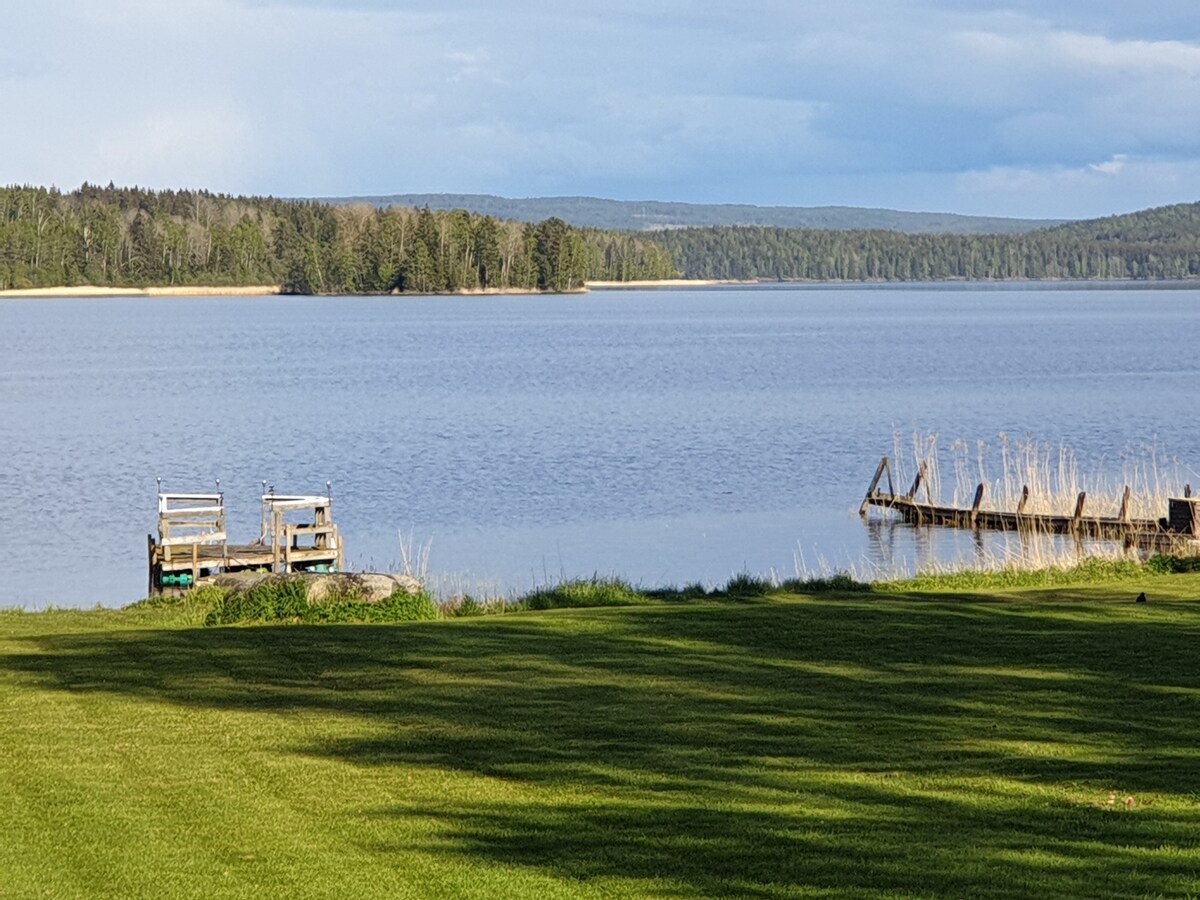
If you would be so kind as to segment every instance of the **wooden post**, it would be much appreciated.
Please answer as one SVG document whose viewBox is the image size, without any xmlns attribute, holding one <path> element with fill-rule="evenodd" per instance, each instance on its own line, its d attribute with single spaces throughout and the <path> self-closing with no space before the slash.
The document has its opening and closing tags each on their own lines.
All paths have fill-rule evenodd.
<svg viewBox="0 0 1200 900">
<path fill-rule="evenodd" d="M 1030 493 L 1027 485 L 1023 485 L 1021 499 L 1019 502 L 1017 510 L 1017 515 L 1019 516 L 1024 514 L 1028 503 Z"/>
<path fill-rule="evenodd" d="M 1120 520 L 1124 523 L 1129 524 L 1129 517 L 1131 494 L 1130 486 L 1126 485 L 1123 492 L 1119 516 Z"/>
<path fill-rule="evenodd" d="M 1086 496 L 1086 492 L 1080 492 L 1078 496 L 1075 511 L 1072 520 L 1071 527 L 1073 532 L 1078 533 L 1081 523 Z"/>
<path fill-rule="evenodd" d="M 199 544 L 192 544 L 192 585 L 195 586 L 198 582 L 200 568 L 199 563 Z"/>
<path fill-rule="evenodd" d="M 984 484 L 980 483 L 977 487 L 970 513 L 970 524 L 972 528 L 976 528 L 977 519 L 984 492 Z"/>
<path fill-rule="evenodd" d="M 888 469 L 888 457 L 884 456 L 879 464 L 871 481 L 860 508 L 860 516 L 865 518 L 869 504 L 869 500 L 875 495 L 877 487 L 884 471 Z"/>
<path fill-rule="evenodd" d="M 916 493 L 925 477 L 926 473 L 926 465 L 923 461 L 919 466 L 918 471 L 907 495 L 907 499 L 914 500 Z"/>
<path fill-rule="evenodd" d="M 148 588 L 147 597 L 154 596 L 159 593 L 159 586 L 157 582 L 155 570 L 155 543 L 152 534 L 147 534 L 148 556 Z"/>
</svg>

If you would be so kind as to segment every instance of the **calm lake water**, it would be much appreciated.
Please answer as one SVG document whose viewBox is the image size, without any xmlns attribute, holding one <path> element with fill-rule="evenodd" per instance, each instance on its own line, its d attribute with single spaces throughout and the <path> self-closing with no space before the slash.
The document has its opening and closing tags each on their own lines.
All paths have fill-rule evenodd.
<svg viewBox="0 0 1200 900">
<path fill-rule="evenodd" d="M 738 571 L 792 577 L 797 566 L 886 570 L 977 553 L 969 535 L 863 525 L 856 509 L 880 456 L 893 453 L 895 434 L 937 433 L 940 445 L 1027 435 L 1076 449 L 1083 469 L 1119 467 L 1123 453 L 1151 442 L 1186 466 L 1200 466 L 1200 428 L 1193 413 L 1200 363 L 1195 348 L 1200 292 L 1193 289 L 921 286 L 852 288 L 776 287 L 606 292 L 564 297 L 0 300 L 0 495 L 5 500 L 0 605 L 121 605 L 145 594 L 145 543 L 156 522 L 156 476 L 172 491 L 207 491 L 221 479 L 232 541 L 257 537 L 260 482 L 287 493 L 320 493 L 330 481 L 350 565 L 380 570 L 398 567 L 400 534 L 428 551 L 428 567 L 442 590 L 513 592 L 563 577 L 618 573 L 641 585 L 723 582 Z"/>
</svg>

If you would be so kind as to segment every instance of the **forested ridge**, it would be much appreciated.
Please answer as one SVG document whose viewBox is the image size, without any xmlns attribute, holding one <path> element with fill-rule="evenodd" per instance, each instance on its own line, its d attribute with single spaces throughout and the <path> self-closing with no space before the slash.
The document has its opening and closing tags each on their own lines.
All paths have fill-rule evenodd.
<svg viewBox="0 0 1200 900">
<path fill-rule="evenodd" d="M 668 251 L 682 275 L 687 278 L 882 281 L 1025 279 L 1186 279 L 1200 276 L 1200 202 L 1163 207 L 1123 216 L 1073 223 L 1018 235 L 910 234 L 879 230 L 806 230 L 754 227 L 721 227 L 674 229 L 653 234 L 653 239 Z"/>
<path fill-rule="evenodd" d="M 0 289 L 70 286 L 216 286 L 279 285 L 288 293 L 427 293 L 488 289 L 572 291 L 588 280 L 657 280 L 676 277 L 740 280 L 889 281 L 1040 279 L 1183 279 L 1200 277 L 1200 203 L 1182 204 L 1018 234 L 918 234 L 887 230 L 796 229 L 750 226 L 687 228 L 635 233 L 572 227 L 557 217 L 531 224 L 466 212 L 231 196 L 199 191 L 161 191 L 86 185 L 67 193 L 39 187 L 0 187 Z"/>
<path fill-rule="evenodd" d="M 609 230 L 644 231 L 685 227 L 753 226 L 837 230 L 886 230 L 913 233 L 1022 233 L 1059 224 L 1064 220 L 1024 219 L 839 206 L 761 206 L 750 204 L 711 204 L 644 200 L 634 201 L 575 196 L 512 198 L 483 194 L 430 193 L 336 198 L 315 198 L 327 203 L 364 202 L 377 207 L 401 206 L 449 210 L 456 209 L 532 223 L 554 216 L 574 225 Z"/>
<path fill-rule="evenodd" d="M 531 225 L 457 211 L 396 208 L 380 210 L 364 205 L 333 206 L 316 202 L 230 196 L 200 191 L 161 191 L 86 185 L 67 193 L 39 187 L 0 187 L 0 289 L 68 286 L 279 285 L 288 293 L 434 292 L 485 289 L 568 290 L 579 288 L 585 280 L 662 279 L 677 274 L 665 251 L 642 236 L 574 228 L 555 218 Z"/>
</svg>

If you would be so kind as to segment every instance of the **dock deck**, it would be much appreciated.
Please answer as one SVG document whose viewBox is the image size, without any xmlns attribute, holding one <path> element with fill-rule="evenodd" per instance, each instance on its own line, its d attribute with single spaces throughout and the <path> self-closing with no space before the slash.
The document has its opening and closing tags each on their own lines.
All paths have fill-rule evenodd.
<svg viewBox="0 0 1200 900">
<path fill-rule="evenodd" d="M 252 543 L 232 544 L 227 540 L 223 494 L 159 493 L 158 536 L 147 535 L 150 594 L 160 594 L 164 589 L 196 586 L 220 574 L 244 571 L 283 573 L 306 571 L 340 571 L 343 567 L 343 548 L 337 527 L 333 522 L 330 496 L 320 495 L 279 495 L 272 492 L 262 494 L 261 536 Z M 288 521 L 302 515 L 307 521 Z"/>
</svg>

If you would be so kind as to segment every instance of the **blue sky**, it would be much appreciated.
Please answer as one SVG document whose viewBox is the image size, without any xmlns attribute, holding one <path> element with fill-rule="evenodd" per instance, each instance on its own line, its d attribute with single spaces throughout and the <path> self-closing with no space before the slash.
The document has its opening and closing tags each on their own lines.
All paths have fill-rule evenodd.
<svg viewBox="0 0 1200 900">
<path fill-rule="evenodd" d="M 512 196 L 570 195 L 774 205 L 843 205 L 1033 217 L 1089 217 L 1200 198 L 1200 19 L 1195 0 L 994 0 L 751 0 L 742 4 L 653 0 L 412 0 L 106 0 L 43 0 L 7 9 L 0 55 L 0 182 L 76 186 L 83 181 L 296 196 L 472 191 Z"/>
</svg>

